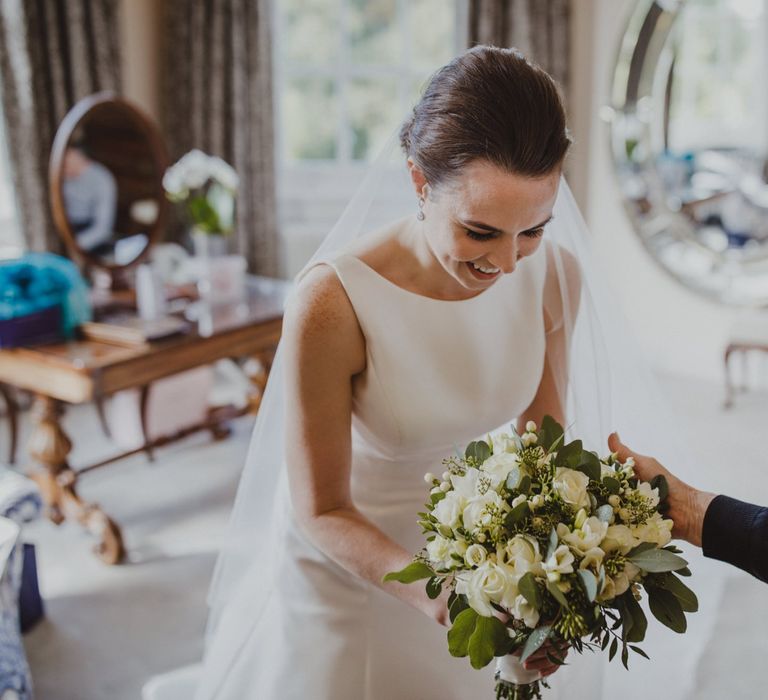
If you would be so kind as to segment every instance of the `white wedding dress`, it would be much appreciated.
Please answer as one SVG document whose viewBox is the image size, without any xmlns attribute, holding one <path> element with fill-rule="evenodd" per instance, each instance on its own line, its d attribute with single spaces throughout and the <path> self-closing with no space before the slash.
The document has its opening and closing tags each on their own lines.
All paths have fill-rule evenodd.
<svg viewBox="0 0 768 700">
<path fill-rule="evenodd" d="M 367 369 L 353 383 L 352 491 L 356 507 L 391 537 L 414 554 L 425 544 L 417 519 L 429 492 L 422 478 L 427 471 L 441 472 L 441 460 L 464 448 L 467 442 L 515 419 L 533 400 L 544 368 L 545 335 L 542 303 L 546 256 L 543 245 L 537 254 L 522 261 L 516 269 L 473 298 L 456 301 L 436 300 L 402 289 L 347 252 L 338 254 L 331 262 L 350 299 L 366 341 Z M 229 667 L 228 673 L 203 674 L 196 700 L 461 700 L 494 697 L 493 665 L 476 672 L 465 658 L 453 658 L 447 650 L 446 629 L 407 605 L 342 569 L 311 543 L 296 524 L 285 478 L 278 490 L 278 522 L 273 524 L 274 554 L 258 564 L 274 568 L 274 581 L 258 590 L 241 591 L 225 611 L 203 666 Z M 234 639 L 226 631 L 245 615 L 257 620 L 245 639 Z M 258 582 L 259 576 L 248 575 L 245 581 Z"/>
</svg>

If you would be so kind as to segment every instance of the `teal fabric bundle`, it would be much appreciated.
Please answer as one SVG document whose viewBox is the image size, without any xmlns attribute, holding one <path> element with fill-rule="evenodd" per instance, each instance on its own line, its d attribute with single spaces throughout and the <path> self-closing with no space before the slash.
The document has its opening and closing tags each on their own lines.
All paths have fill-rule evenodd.
<svg viewBox="0 0 768 700">
<path fill-rule="evenodd" d="M 92 318 L 88 286 L 74 263 L 66 258 L 48 253 L 28 253 L 18 258 L 0 262 L 0 321 L 8 321 L 30 315 L 57 306 L 61 306 L 62 330 L 63 337 L 70 338 L 78 325 Z"/>
</svg>

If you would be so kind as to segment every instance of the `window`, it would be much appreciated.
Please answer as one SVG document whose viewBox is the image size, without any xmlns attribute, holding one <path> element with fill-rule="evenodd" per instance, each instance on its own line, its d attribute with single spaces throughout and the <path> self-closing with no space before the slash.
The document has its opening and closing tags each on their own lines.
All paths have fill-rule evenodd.
<svg viewBox="0 0 768 700">
<path fill-rule="evenodd" d="M 467 0 L 275 0 L 275 66 L 278 212 L 284 247 L 283 273 L 291 276 L 300 269 L 335 221 L 359 182 L 362 172 L 416 100 L 430 75 L 465 47 L 467 19 Z"/>
<path fill-rule="evenodd" d="M 453 0 L 279 0 L 276 4 L 277 12 L 278 160 L 285 165 L 314 163 L 345 164 L 365 162 L 375 155 L 397 121 L 415 101 L 426 79 L 463 47 L 463 32 L 458 31 L 461 1 Z"/>
<path fill-rule="evenodd" d="M 0 112 L 0 259 L 16 257 L 21 254 L 22 250 L 21 238 L 16 217 L 16 209 L 11 182 L 4 130 L 4 120 Z"/>
</svg>

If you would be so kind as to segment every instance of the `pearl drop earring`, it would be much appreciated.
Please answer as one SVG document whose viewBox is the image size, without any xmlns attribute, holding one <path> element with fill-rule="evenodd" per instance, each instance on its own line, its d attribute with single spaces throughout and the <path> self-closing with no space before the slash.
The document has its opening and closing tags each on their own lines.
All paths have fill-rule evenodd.
<svg viewBox="0 0 768 700">
<path fill-rule="evenodd" d="M 424 197 L 420 196 L 418 199 L 418 204 L 419 210 L 417 214 L 417 220 L 421 221 L 425 220 L 425 215 L 423 210 L 425 203 Z"/>
</svg>

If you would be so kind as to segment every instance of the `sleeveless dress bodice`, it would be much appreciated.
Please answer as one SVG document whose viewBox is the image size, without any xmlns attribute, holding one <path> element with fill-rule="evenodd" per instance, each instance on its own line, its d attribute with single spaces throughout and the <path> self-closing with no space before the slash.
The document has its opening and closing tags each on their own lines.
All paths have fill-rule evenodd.
<svg viewBox="0 0 768 700">
<path fill-rule="evenodd" d="M 355 506 L 390 537 L 414 554 L 426 544 L 417 520 L 429 491 L 422 478 L 427 471 L 442 472 L 441 462 L 471 441 L 513 421 L 533 400 L 544 369 L 545 332 L 542 302 L 547 255 L 543 247 L 477 296 L 456 302 L 426 297 L 397 286 L 347 251 L 326 262 L 334 268 L 354 310 L 366 343 L 366 368 L 353 379 L 351 488 Z M 310 542 L 293 515 L 287 481 L 282 479 L 272 536 L 277 538 L 274 581 L 246 642 L 238 650 L 225 680 L 200 688 L 197 700 L 461 700 L 493 697 L 493 669 L 473 670 L 467 660 L 449 656 L 445 628 L 390 595 L 345 571 Z"/>
</svg>

